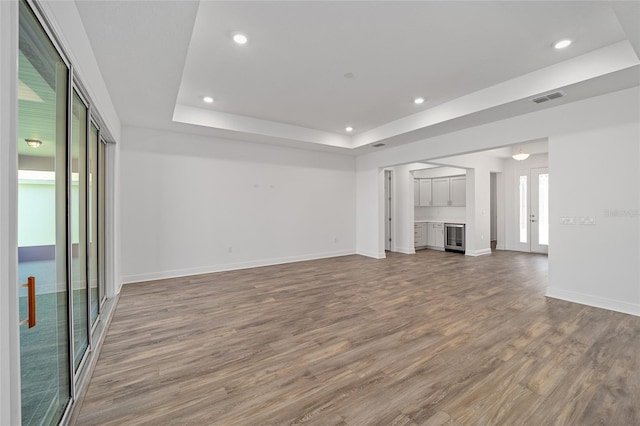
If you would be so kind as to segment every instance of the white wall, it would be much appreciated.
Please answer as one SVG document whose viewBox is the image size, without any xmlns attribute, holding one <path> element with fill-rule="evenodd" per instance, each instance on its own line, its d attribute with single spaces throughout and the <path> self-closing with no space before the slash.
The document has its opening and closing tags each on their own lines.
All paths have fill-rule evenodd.
<svg viewBox="0 0 640 426">
<path fill-rule="evenodd" d="M 606 126 L 594 131 L 565 134 L 550 138 L 549 148 L 550 176 L 550 255 L 553 261 L 550 268 L 550 282 L 547 295 L 629 313 L 640 315 L 640 241 L 637 236 L 640 228 L 639 202 L 640 172 L 639 165 L 640 128 L 637 122 Z M 560 225 L 560 217 L 575 217 L 577 225 Z M 595 217 L 595 226 L 579 225 L 581 217 Z"/>
<path fill-rule="evenodd" d="M 384 217 L 384 174 L 383 170 L 376 167 L 365 170 L 360 170 L 356 175 L 356 253 L 373 258 L 385 258 L 384 243 L 384 225 L 382 221 Z"/>
<path fill-rule="evenodd" d="M 124 282 L 130 282 L 210 272 L 355 253 L 355 166 L 353 157 L 235 141 L 217 140 L 197 135 L 124 127 L 122 133 L 120 168 L 122 184 L 122 273 Z"/>
<path fill-rule="evenodd" d="M 379 216 L 382 211 L 380 191 L 381 182 L 378 178 L 378 169 L 389 165 L 410 163 L 415 161 L 432 162 L 436 159 L 464 153 L 489 149 L 548 137 L 550 141 L 556 137 L 561 144 L 565 135 L 578 134 L 593 135 L 592 145 L 601 147 L 598 151 L 591 150 L 593 157 L 601 162 L 600 151 L 606 151 L 609 138 L 603 138 L 603 130 L 624 126 L 638 127 L 640 120 L 640 88 L 636 87 L 579 101 L 500 121 L 364 155 L 357 157 L 357 239 L 358 252 L 363 254 L 378 253 L 383 237 L 381 232 Z M 612 294 L 631 295 L 632 304 L 637 303 L 633 297 L 640 285 L 638 279 L 637 252 L 633 263 L 613 263 L 618 268 L 615 275 L 619 289 L 614 289 Z M 628 161 L 617 162 L 617 174 L 636 180 L 636 185 L 629 188 L 628 195 L 632 205 L 638 201 L 637 176 L 640 160 L 636 149 L 627 154 Z M 564 289 L 563 273 L 553 273 L 556 263 L 566 262 L 566 257 L 554 251 L 556 226 L 551 228 L 550 271 L 549 288 Z M 557 183 L 554 174 L 558 168 L 567 174 L 580 173 L 580 164 L 562 155 L 550 164 L 551 187 L 555 187 Z M 581 274 L 587 281 L 581 288 L 591 292 L 598 287 L 598 268 L 602 267 L 601 261 L 583 264 Z M 597 244 L 608 248 L 617 246 L 619 236 L 611 233 L 599 232 L 596 239 Z M 571 254 L 575 259 L 589 259 L 592 255 L 592 246 L 574 245 Z M 632 244 L 637 246 L 639 231 L 631 226 Z M 581 303 L 596 304 L 587 300 L 571 299 Z M 550 147 L 549 157 L 553 158 L 554 152 Z M 551 205 L 558 202 L 551 198 Z M 585 198 L 583 202 L 592 202 Z M 639 143 L 636 135 L 635 144 Z M 594 296 L 602 296 L 596 292 Z"/>
<path fill-rule="evenodd" d="M 466 207 L 451 207 L 447 206 L 439 207 L 425 207 L 416 206 L 414 209 L 415 219 L 431 219 L 444 218 L 453 220 L 466 221 Z"/>
<path fill-rule="evenodd" d="M 463 175 L 467 174 L 465 169 L 444 166 L 442 167 L 435 167 L 426 169 L 414 170 L 412 175 L 416 178 L 436 178 Z"/>
<path fill-rule="evenodd" d="M 415 254 L 414 233 L 414 191 L 413 176 L 411 173 L 411 165 L 403 165 L 392 168 L 394 179 L 394 188 L 396 196 L 392 201 L 395 215 L 392 219 L 393 232 L 392 239 L 392 251 L 408 254 Z"/>
</svg>

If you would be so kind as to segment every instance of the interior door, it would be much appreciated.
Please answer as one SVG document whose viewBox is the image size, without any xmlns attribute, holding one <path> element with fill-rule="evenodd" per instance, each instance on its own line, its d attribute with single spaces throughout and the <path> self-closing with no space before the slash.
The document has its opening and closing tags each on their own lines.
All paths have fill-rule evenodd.
<svg viewBox="0 0 640 426">
<path fill-rule="evenodd" d="M 548 253 L 549 237 L 549 208 L 548 204 L 549 188 L 549 177 L 547 168 L 534 168 L 529 170 L 522 170 L 516 176 L 517 182 L 518 224 L 518 248 L 522 251 L 541 253 Z"/>
<path fill-rule="evenodd" d="M 67 271 L 67 130 L 68 68 L 27 5 L 21 1 L 20 6 L 19 58 L 18 73 L 18 263 L 19 306 L 21 319 L 20 338 L 22 424 L 57 424 L 63 415 L 71 395 L 71 383 L 69 367 L 69 333 Z"/>
</svg>

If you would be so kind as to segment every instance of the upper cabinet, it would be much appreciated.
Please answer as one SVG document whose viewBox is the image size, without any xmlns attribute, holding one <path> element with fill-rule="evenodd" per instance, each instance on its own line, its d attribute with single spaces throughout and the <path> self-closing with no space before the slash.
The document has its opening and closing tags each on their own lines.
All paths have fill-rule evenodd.
<svg viewBox="0 0 640 426">
<path fill-rule="evenodd" d="M 420 206 L 432 206 L 432 184 L 431 179 L 419 179 L 419 188 L 420 202 Z"/>
<path fill-rule="evenodd" d="M 432 196 L 433 206 L 449 206 L 449 180 L 448 176 L 443 178 L 438 178 L 432 179 Z"/>
<path fill-rule="evenodd" d="M 450 178 L 450 206 L 466 206 L 466 176 L 456 176 Z"/>
<path fill-rule="evenodd" d="M 414 180 L 414 206 L 432 206 L 432 196 L 431 179 L 425 179 L 419 178 Z"/>
<path fill-rule="evenodd" d="M 454 176 L 452 177 L 435 178 L 431 180 L 432 194 L 432 206 L 466 206 L 466 176 Z"/>
</svg>

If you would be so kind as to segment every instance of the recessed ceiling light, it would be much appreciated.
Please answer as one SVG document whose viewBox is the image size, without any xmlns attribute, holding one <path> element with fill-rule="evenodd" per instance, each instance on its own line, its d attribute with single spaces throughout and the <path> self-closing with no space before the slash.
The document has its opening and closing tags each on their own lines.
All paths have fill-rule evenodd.
<svg viewBox="0 0 640 426">
<path fill-rule="evenodd" d="M 571 45 L 572 41 L 568 39 L 564 39 L 559 41 L 554 44 L 554 48 L 559 49 L 563 49 Z"/>
<path fill-rule="evenodd" d="M 423 103 L 424 102 L 424 98 L 420 97 L 418 97 L 414 99 L 414 103 L 418 105 Z"/>
<path fill-rule="evenodd" d="M 248 38 L 245 34 L 238 32 L 234 33 L 233 33 L 232 37 L 233 41 L 237 44 L 242 45 L 246 44 L 248 42 Z"/>
<path fill-rule="evenodd" d="M 346 132 L 352 132 L 354 130 L 353 127 L 349 126 L 348 125 L 345 129 Z"/>
<path fill-rule="evenodd" d="M 203 96 L 203 101 L 206 103 L 213 103 L 214 101 L 214 99 L 213 98 L 209 96 L 205 96 L 204 98 Z"/>
</svg>

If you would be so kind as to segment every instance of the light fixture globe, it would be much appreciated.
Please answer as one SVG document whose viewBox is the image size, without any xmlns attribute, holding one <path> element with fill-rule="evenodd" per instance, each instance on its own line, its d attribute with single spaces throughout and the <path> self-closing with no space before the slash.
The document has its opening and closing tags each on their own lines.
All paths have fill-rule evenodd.
<svg viewBox="0 0 640 426">
<path fill-rule="evenodd" d="M 523 152 L 521 148 L 516 154 L 512 155 L 512 157 L 514 160 L 521 161 L 525 160 L 531 155 Z"/>
<path fill-rule="evenodd" d="M 33 139 L 27 138 L 29 139 L 25 139 L 25 141 L 29 147 L 34 148 L 38 148 L 42 145 L 42 141 L 38 139 Z"/>
</svg>

